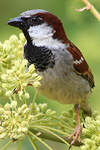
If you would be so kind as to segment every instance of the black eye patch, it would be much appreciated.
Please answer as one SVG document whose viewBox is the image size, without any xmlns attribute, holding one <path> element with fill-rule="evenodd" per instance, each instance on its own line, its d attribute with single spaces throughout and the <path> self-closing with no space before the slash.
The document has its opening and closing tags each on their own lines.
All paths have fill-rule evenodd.
<svg viewBox="0 0 100 150">
<path fill-rule="evenodd" d="M 33 16 L 28 19 L 27 20 L 27 24 L 30 26 L 34 26 L 42 24 L 44 22 L 42 18 L 38 16 Z"/>
</svg>

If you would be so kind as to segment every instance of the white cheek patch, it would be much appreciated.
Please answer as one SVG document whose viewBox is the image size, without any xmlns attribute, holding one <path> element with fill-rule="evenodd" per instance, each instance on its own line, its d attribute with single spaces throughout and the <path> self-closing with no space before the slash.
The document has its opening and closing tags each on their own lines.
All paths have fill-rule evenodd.
<svg viewBox="0 0 100 150">
<path fill-rule="evenodd" d="M 56 31 L 54 31 L 54 29 L 46 24 L 45 22 L 44 24 L 36 26 L 31 26 L 28 30 L 28 32 L 32 40 L 32 43 L 37 46 L 39 47 L 41 47 L 39 46 L 44 47 L 44 46 L 50 49 L 61 49 L 59 48 L 64 49 L 66 48 L 66 45 L 62 43 L 62 42 L 58 40 L 53 38 L 53 36 Z"/>
<path fill-rule="evenodd" d="M 44 24 L 35 26 L 31 26 L 28 30 L 29 36 L 30 34 L 31 39 L 35 40 L 36 39 L 40 39 L 47 38 L 53 36 L 54 32 L 52 28 L 45 23 Z"/>
</svg>

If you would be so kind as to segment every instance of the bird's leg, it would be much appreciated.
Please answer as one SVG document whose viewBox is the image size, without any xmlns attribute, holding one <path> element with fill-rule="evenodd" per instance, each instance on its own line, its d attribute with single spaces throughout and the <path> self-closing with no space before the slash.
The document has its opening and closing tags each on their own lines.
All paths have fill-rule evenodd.
<svg viewBox="0 0 100 150">
<path fill-rule="evenodd" d="M 81 140 L 80 141 L 81 130 L 81 126 L 79 112 L 80 114 L 80 109 L 78 104 L 75 105 L 75 110 L 77 114 L 77 122 L 78 122 L 76 127 L 73 133 L 69 138 L 69 139 L 73 138 L 72 143 L 71 141 L 70 147 L 75 143 L 78 138 L 79 143 Z"/>
</svg>

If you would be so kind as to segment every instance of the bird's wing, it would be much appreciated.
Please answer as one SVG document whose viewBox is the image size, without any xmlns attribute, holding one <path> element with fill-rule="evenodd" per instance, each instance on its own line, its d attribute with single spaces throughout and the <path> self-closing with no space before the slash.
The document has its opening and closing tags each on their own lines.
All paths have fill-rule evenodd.
<svg viewBox="0 0 100 150">
<path fill-rule="evenodd" d="M 82 76 L 86 79 L 87 79 L 92 89 L 94 86 L 94 78 L 92 73 L 86 61 L 85 60 L 85 59 L 80 51 L 74 44 L 69 41 L 70 46 L 66 49 L 72 54 L 74 61 L 73 65 L 76 73 Z"/>
</svg>

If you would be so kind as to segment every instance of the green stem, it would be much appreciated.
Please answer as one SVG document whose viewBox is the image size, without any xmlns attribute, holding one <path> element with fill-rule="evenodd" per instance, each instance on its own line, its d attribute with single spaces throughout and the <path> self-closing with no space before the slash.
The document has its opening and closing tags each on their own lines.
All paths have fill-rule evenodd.
<svg viewBox="0 0 100 150">
<path fill-rule="evenodd" d="M 32 126 L 31 128 L 30 126 L 30 130 L 29 128 L 30 132 L 32 132 L 34 134 L 38 134 L 40 131 L 41 135 L 40 133 L 39 137 L 44 139 L 53 141 L 61 143 L 64 143 L 64 141 L 60 141 L 62 140 L 55 137 L 56 136 L 49 134 L 51 133 L 44 132 L 42 128 L 41 127 L 40 125 L 39 128 L 41 128 L 41 130 L 37 131 L 39 130 L 35 128 L 38 128 L 38 126 Z M 59 130 L 55 129 L 55 131 L 61 134 L 64 136 L 59 135 L 60 137 L 64 139 L 64 140 L 70 144 L 72 140 L 69 139 L 67 134 L 67 137 L 65 133 L 64 135 L 64 132 L 60 132 Z M 77 141 L 73 144 L 76 146 L 80 146 L 84 144 L 82 143 Z M 47 127 L 43 126 L 42 126 L 44 129 L 48 129 Z M 54 131 L 54 130 L 51 129 L 53 128 L 49 128 L 49 131 L 50 130 Z"/>
<path fill-rule="evenodd" d="M 11 140 L 1 148 L 1 150 L 5 150 L 12 142 Z"/>
<path fill-rule="evenodd" d="M 31 127 L 33 128 L 39 128 L 37 127 L 41 128 L 45 128 L 48 129 L 52 131 L 58 132 L 58 133 L 63 135 L 66 136 L 70 136 L 68 134 L 58 129 L 57 129 L 50 127 L 38 125 L 34 126 Z"/>
<path fill-rule="evenodd" d="M 16 150 L 20 150 L 22 145 L 22 142 L 24 141 L 20 141 Z"/>
<path fill-rule="evenodd" d="M 35 89 L 35 93 L 33 99 L 33 106 L 35 104 L 37 95 L 38 93 L 37 89 Z"/>
<path fill-rule="evenodd" d="M 36 136 L 36 135 L 29 131 L 29 134 L 35 138 L 46 147 L 49 149 L 47 150 L 53 150 L 51 147 L 40 138 Z"/>
<path fill-rule="evenodd" d="M 28 138 L 33 148 L 33 150 L 38 150 L 36 146 L 32 140 L 33 139 L 28 136 Z"/>
<path fill-rule="evenodd" d="M 65 141 L 67 140 L 65 140 L 60 136 L 49 130 L 45 128 L 39 128 L 49 133 L 55 137 L 56 137 L 64 143 L 69 146 L 69 144 Z"/>
<path fill-rule="evenodd" d="M 68 120 L 64 121 L 61 119 L 61 123 L 66 125 L 67 126 L 70 124 L 73 129 L 74 127 L 73 122 L 74 121 L 69 118 L 67 119 L 67 117 L 65 118 Z M 60 120 L 56 117 L 53 117 L 53 119 L 57 120 L 58 121 Z"/>
<path fill-rule="evenodd" d="M 36 88 L 35 90 L 33 100 L 32 104 L 32 108 L 34 107 L 36 100 L 36 99 L 38 92 Z M 31 109 L 31 113 L 32 111 L 33 109 Z"/>
</svg>

